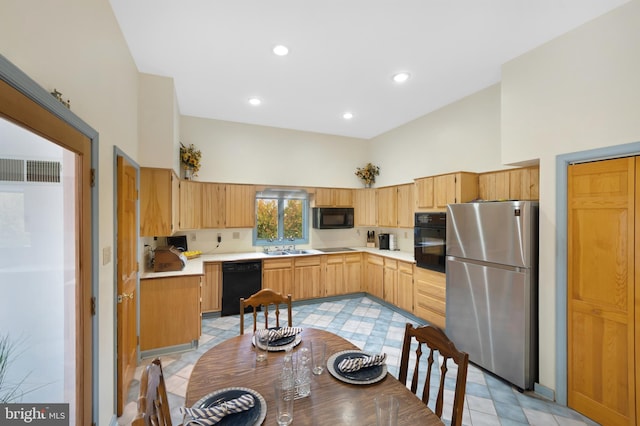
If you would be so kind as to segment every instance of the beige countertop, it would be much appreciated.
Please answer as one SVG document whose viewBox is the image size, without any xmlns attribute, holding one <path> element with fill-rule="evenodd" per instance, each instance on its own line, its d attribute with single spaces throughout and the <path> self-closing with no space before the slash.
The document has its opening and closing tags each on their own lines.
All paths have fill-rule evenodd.
<svg viewBox="0 0 640 426">
<path fill-rule="evenodd" d="M 286 257 L 306 256 L 328 254 L 353 253 L 353 251 L 349 251 L 328 253 L 324 253 L 317 249 L 304 249 L 310 253 L 292 255 L 276 256 L 271 256 L 261 252 L 244 252 L 232 253 L 206 254 L 194 259 L 188 260 L 184 268 L 180 271 L 160 272 L 147 271 L 140 274 L 140 279 L 146 279 L 195 275 L 204 275 L 203 262 L 218 262 L 271 259 Z M 349 247 L 357 252 L 362 252 L 374 254 L 407 262 L 415 263 L 413 252 L 408 252 L 381 250 L 377 248 L 359 247 Z"/>
</svg>

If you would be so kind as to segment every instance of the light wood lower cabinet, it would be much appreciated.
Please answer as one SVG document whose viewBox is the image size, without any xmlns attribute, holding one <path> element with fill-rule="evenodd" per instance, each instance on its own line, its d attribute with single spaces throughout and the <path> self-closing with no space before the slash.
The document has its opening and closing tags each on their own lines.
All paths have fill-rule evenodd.
<svg viewBox="0 0 640 426">
<path fill-rule="evenodd" d="M 413 288 L 414 284 L 414 264 L 408 262 L 398 261 L 397 282 L 397 297 L 396 306 L 408 312 L 413 313 L 413 300 L 414 292 Z"/>
<path fill-rule="evenodd" d="M 414 273 L 414 314 L 430 323 L 445 329 L 446 300 L 446 281 L 445 274 L 429 270 L 422 268 L 416 267 Z"/>
<path fill-rule="evenodd" d="M 201 286 L 201 276 L 183 276 L 179 277 L 143 279 L 140 282 L 140 350 L 144 351 L 191 343 L 199 338 L 201 334 L 201 317 L 200 308 Z"/>
<path fill-rule="evenodd" d="M 221 311 L 222 284 L 221 263 L 217 262 L 204 262 L 204 278 L 202 284 L 202 295 L 201 308 L 203 313 L 213 312 L 217 312 Z"/>
<path fill-rule="evenodd" d="M 294 268 L 293 299 L 296 300 L 316 298 L 324 296 L 323 287 L 321 284 L 321 256 L 303 256 L 294 259 Z"/>
<path fill-rule="evenodd" d="M 292 294 L 293 284 L 293 258 L 279 258 L 275 259 L 263 260 L 262 275 L 262 288 L 269 288 L 284 295 Z"/>
<path fill-rule="evenodd" d="M 376 297 L 384 300 L 384 292 L 383 288 L 384 278 L 384 258 L 380 256 L 370 254 L 366 254 L 366 284 L 365 288 L 367 292 Z"/>
<path fill-rule="evenodd" d="M 342 295 L 361 291 L 362 262 L 362 256 L 359 252 L 352 254 L 332 254 L 323 256 L 323 275 L 321 279 L 324 286 L 324 295 L 329 296 Z"/>
<path fill-rule="evenodd" d="M 397 260 L 386 258 L 384 260 L 383 285 L 383 299 L 387 302 L 396 305 L 398 296 L 398 289 L 397 272 L 398 264 Z"/>
</svg>

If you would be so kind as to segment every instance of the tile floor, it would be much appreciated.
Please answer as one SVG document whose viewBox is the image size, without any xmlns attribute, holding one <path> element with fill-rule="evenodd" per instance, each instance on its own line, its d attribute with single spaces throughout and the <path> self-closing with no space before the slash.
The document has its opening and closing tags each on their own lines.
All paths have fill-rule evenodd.
<svg viewBox="0 0 640 426">
<path fill-rule="evenodd" d="M 386 352 L 389 373 L 397 377 L 405 323 L 415 322 L 415 318 L 406 316 L 367 297 L 358 297 L 307 304 L 293 304 L 293 326 L 312 327 L 332 331 L 366 351 L 374 353 Z M 488 425 L 545 425 L 576 426 L 597 424 L 569 408 L 559 405 L 528 392 L 520 393 L 508 384 L 475 366 L 470 364 L 468 372 L 463 424 L 475 426 Z M 179 425 L 182 420 L 177 408 L 183 405 L 188 381 L 193 365 L 202 354 L 215 345 L 239 333 L 239 315 L 225 317 L 205 318 L 202 325 L 202 334 L 198 349 L 182 353 L 161 356 L 167 385 L 174 424 Z M 136 400 L 142 366 L 139 366 L 129 392 L 128 400 L 122 417 L 118 418 L 118 425 L 129 425 L 136 412 Z M 449 425 L 450 412 L 445 405 L 443 417 L 445 424 Z M 252 320 L 245 324 L 248 330 L 253 328 Z M 143 360 L 143 365 L 151 360 Z M 452 400 L 453 390 L 450 394 Z"/>
</svg>

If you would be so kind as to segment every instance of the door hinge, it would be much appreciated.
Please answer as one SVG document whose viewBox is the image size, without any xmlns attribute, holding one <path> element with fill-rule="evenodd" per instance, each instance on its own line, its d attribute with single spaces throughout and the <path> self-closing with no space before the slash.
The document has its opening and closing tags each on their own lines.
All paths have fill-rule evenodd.
<svg viewBox="0 0 640 426">
<path fill-rule="evenodd" d="M 140 336 L 138 335 L 136 336 L 137 340 L 137 346 L 141 345 L 140 344 Z"/>
<path fill-rule="evenodd" d="M 139 269 L 139 262 L 136 262 L 136 272 L 137 272 L 141 271 Z"/>
<path fill-rule="evenodd" d="M 96 315 L 96 299 L 95 297 L 91 297 L 90 305 L 91 315 L 94 316 Z"/>
<path fill-rule="evenodd" d="M 95 170 L 96 169 L 92 168 L 90 170 L 90 185 L 91 187 L 95 187 Z"/>
</svg>

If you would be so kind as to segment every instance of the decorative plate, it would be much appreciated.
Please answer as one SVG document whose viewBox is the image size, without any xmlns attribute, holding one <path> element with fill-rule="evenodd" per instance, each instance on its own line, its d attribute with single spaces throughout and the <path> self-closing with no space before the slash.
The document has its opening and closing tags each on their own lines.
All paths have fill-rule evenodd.
<svg viewBox="0 0 640 426">
<path fill-rule="evenodd" d="M 363 368 L 354 372 L 343 372 L 339 370 L 338 366 L 341 361 L 348 358 L 361 358 L 371 356 L 371 354 L 355 350 L 348 350 L 344 351 L 338 352 L 329 357 L 327 361 L 327 367 L 330 373 L 336 378 L 341 381 L 352 384 L 371 384 L 380 381 L 386 377 L 387 371 L 386 363 L 381 365 Z"/>
<path fill-rule="evenodd" d="M 257 392 L 249 388 L 237 387 L 232 387 L 219 390 L 206 395 L 195 403 L 191 408 L 205 408 L 219 404 L 225 401 L 229 401 L 248 393 L 252 395 L 255 403 L 254 407 L 242 412 L 230 414 L 222 418 L 216 425 L 253 426 L 257 426 L 262 424 L 266 416 L 267 410 L 267 405 L 265 399 Z"/>
</svg>

